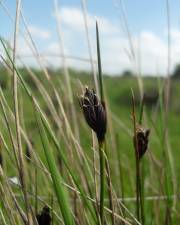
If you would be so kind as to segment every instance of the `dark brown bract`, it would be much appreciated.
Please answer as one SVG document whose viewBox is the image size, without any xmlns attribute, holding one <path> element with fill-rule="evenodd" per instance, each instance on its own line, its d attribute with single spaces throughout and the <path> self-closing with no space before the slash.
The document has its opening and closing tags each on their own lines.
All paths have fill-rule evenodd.
<svg viewBox="0 0 180 225">
<path fill-rule="evenodd" d="M 50 210 L 48 206 L 44 206 L 40 214 L 39 213 L 36 217 L 39 225 L 50 225 L 51 223 L 51 221 Z"/>
<path fill-rule="evenodd" d="M 103 141 L 105 137 L 107 121 L 106 112 L 104 104 L 99 100 L 94 90 L 90 90 L 86 87 L 84 95 L 79 98 L 80 104 L 83 110 L 84 116 L 89 126 L 93 129 L 97 136 L 98 140 L 99 141 Z"/>
<path fill-rule="evenodd" d="M 137 148 L 138 156 L 140 160 L 145 153 L 147 151 L 149 138 L 150 130 L 151 129 L 144 129 L 142 126 L 138 125 L 136 127 L 136 134 L 137 142 L 137 146 L 134 147 Z M 136 145 L 136 141 L 134 136 L 134 145 Z"/>
</svg>

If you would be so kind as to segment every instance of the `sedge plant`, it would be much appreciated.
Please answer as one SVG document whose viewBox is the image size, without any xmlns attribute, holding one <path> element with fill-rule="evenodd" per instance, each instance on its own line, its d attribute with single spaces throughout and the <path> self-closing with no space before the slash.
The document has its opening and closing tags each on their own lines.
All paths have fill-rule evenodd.
<svg viewBox="0 0 180 225">
<path fill-rule="evenodd" d="M 98 142 L 99 148 L 99 155 L 100 177 L 100 199 L 99 212 L 100 216 L 101 224 L 104 224 L 104 206 L 105 184 L 105 151 L 104 153 L 105 138 L 107 123 L 107 118 L 105 105 L 103 89 L 102 73 L 101 64 L 100 50 L 99 37 L 98 25 L 96 21 L 96 26 L 97 48 L 98 67 L 99 77 L 100 99 L 99 99 L 97 95 L 93 89 L 91 90 L 87 87 L 86 86 L 85 91 L 83 94 L 79 99 L 80 105 L 83 110 L 83 113 L 86 121 L 92 130 L 93 129 L 96 134 Z"/>
<path fill-rule="evenodd" d="M 134 131 L 133 141 L 134 145 L 135 152 L 136 166 L 136 208 L 137 218 L 143 225 L 144 223 L 144 211 L 142 191 L 141 174 L 141 169 L 140 164 L 142 159 L 148 148 L 148 144 L 149 140 L 150 129 L 145 129 L 142 125 L 143 105 L 143 100 L 141 105 L 139 122 L 136 121 L 135 103 L 134 94 L 132 90 L 132 115 Z"/>
</svg>

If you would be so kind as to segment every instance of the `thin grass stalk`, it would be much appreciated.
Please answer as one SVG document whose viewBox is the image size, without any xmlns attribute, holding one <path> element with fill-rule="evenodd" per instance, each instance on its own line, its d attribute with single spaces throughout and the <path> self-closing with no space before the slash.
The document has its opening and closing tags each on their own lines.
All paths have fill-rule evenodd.
<svg viewBox="0 0 180 225">
<path fill-rule="evenodd" d="M 55 88 L 51 82 L 51 80 L 49 80 L 49 82 L 53 88 L 55 95 L 58 101 L 60 107 L 62 111 L 62 113 L 66 122 L 65 123 L 67 127 L 68 135 L 70 135 L 73 140 L 74 144 L 78 145 L 77 147 L 79 148 L 79 145 L 76 140 L 73 135 L 68 121 L 65 114 L 61 101 L 57 92 Z M 51 112 L 52 107 L 53 108 L 55 107 L 51 104 L 51 100 L 48 94 L 45 89 L 44 89 L 42 85 L 31 71 L 31 70 L 26 67 L 26 64 L 25 66 L 35 82 L 36 82 L 38 87 L 40 86 L 41 87 L 40 90 L 42 89 L 42 94 L 43 98 L 49 99 L 50 101 L 49 100 L 50 107 L 51 105 L 53 106 L 49 108 Z M 59 120 L 57 116 L 55 115 L 57 114 L 55 110 L 52 111 L 53 118 L 56 118 L 55 122 L 59 125 Z M 79 149 L 80 151 L 82 155 L 82 151 Z M 79 157 L 79 153 L 77 150 L 78 155 Z M 63 137 L 65 138 L 63 134 L 62 132 Z M 88 163 L 84 164 L 87 165 L 87 164 Z M 68 145 L 68 142 L 67 143 Z M 84 155 L 83 156 L 84 158 Z"/>
<path fill-rule="evenodd" d="M 35 209 L 35 215 L 39 214 L 38 213 L 38 181 L 37 183 L 38 179 L 37 180 L 38 176 L 38 171 L 36 167 L 34 173 L 35 171 L 35 182 L 34 180 L 35 186 L 35 197 L 34 201 Z"/>
<path fill-rule="evenodd" d="M 125 204 L 124 199 L 124 179 L 122 165 L 121 161 L 120 148 L 119 136 L 120 135 L 116 134 L 116 146 L 118 147 L 116 147 L 118 162 L 119 179 L 120 189 L 120 194 L 122 201 L 123 206 Z M 123 209 L 122 207 L 122 213 L 124 216 L 125 211 L 124 207 Z"/>
<path fill-rule="evenodd" d="M 27 213 L 27 224 L 29 225 L 31 224 L 29 210 L 29 206 L 26 189 L 25 174 L 25 169 L 23 159 L 23 155 L 21 139 L 20 128 L 19 108 L 18 97 L 18 88 L 17 75 L 15 70 L 13 68 L 13 93 L 14 99 L 13 97 L 14 102 L 15 120 L 16 127 L 17 143 L 18 150 L 19 164 L 19 171 L 20 181 L 21 183 L 24 196 L 26 209 Z M 14 40 L 13 58 L 13 62 L 14 66 L 16 62 L 16 53 L 17 43 L 19 24 L 19 20 L 21 4 L 21 0 L 17 0 L 16 15 L 15 23 Z"/>
<path fill-rule="evenodd" d="M 25 35 L 23 29 L 20 29 L 21 36 L 23 36 L 23 37 L 26 42 L 26 43 L 30 49 L 31 49 L 33 53 L 31 54 L 18 54 L 19 58 L 21 56 L 25 58 L 33 57 L 38 58 L 39 63 L 40 63 L 41 65 L 40 60 L 47 57 L 57 57 L 61 58 L 64 57 L 67 59 L 71 59 L 79 61 L 91 63 L 91 60 L 87 57 L 82 57 L 75 55 L 71 55 L 67 54 L 63 55 L 62 54 L 44 53 L 42 54 L 38 53 L 38 49 L 35 47 L 35 43 L 32 38 L 28 28 L 28 25 L 24 16 L 22 13 L 22 11 L 20 11 L 21 17 L 22 17 L 23 23 L 28 34 L 28 35 Z M 2 0 L 0 2 L 2 8 L 7 15 L 11 21 L 12 22 L 14 22 L 14 19 L 11 13 L 8 9 L 7 7 Z M 46 74 L 45 74 L 48 78 L 49 80 L 48 72 L 46 69 Z M 28 38 L 29 35 L 31 40 L 32 46 L 31 45 Z M 98 63 L 94 60 L 93 59 L 93 64 L 94 64 Z M 32 48 L 33 46 L 34 50 Z M 41 66 L 42 68 L 42 65 Z"/>
<path fill-rule="evenodd" d="M 14 225 L 15 223 L 15 218 L 13 217 L 12 216 L 11 212 L 12 210 L 9 202 L 7 198 L 10 197 L 6 194 L 4 193 L 7 193 L 5 189 L 2 184 L 2 182 L 1 180 L 0 187 L 0 193 L 2 197 L 1 198 L 3 206 L 4 209 L 7 216 L 8 221 L 10 225 Z M 7 225 L 7 223 L 4 224 Z"/>
<path fill-rule="evenodd" d="M 143 95 L 143 84 L 142 79 L 140 75 L 141 75 L 140 70 L 141 69 L 137 67 L 140 66 L 136 64 L 138 64 L 136 58 L 136 54 L 134 45 L 132 36 L 129 25 L 127 17 L 126 9 L 125 8 L 124 1 L 122 0 L 120 0 L 119 3 L 120 10 L 122 14 L 122 18 L 124 23 L 124 28 L 129 42 L 130 54 L 128 54 L 133 67 L 134 68 L 137 75 L 136 74 L 139 90 L 141 98 Z"/>
<path fill-rule="evenodd" d="M 28 28 L 27 23 L 22 13 L 21 12 L 22 19 L 31 41 L 32 45 L 34 48 L 35 56 L 37 59 L 44 73 L 46 78 L 53 88 L 54 91 L 55 89 L 53 83 L 52 83 L 49 75 L 47 70 L 43 65 L 41 59 L 40 61 L 40 56 L 37 49 L 35 44 L 32 38 L 31 33 L 30 33 Z M 68 79 L 69 75 L 64 73 L 66 82 L 69 86 L 68 90 L 71 91 L 70 96 L 72 96 L 72 98 L 70 100 L 70 108 L 74 124 L 75 134 L 76 132 L 76 138 L 79 138 L 79 133 L 77 125 L 76 115 L 73 103 L 71 100 L 72 99 L 73 101 L 73 97 L 71 89 L 70 79 L 69 78 Z M 59 29 L 59 25 L 58 27 L 58 32 L 61 42 L 60 40 L 60 46 L 61 44 L 63 49 L 62 54 L 63 62 L 65 61 L 65 64 L 63 63 L 63 67 L 68 73 L 68 67 L 67 69 L 66 60 L 64 56 L 63 58 L 64 53 L 64 50 L 62 42 L 62 36 L 60 32 L 59 34 L 59 31 L 62 32 Z M 56 13 L 58 9 L 57 7 L 58 5 L 56 4 L 57 2 L 55 4 L 55 11 Z M 60 130 L 59 123 L 59 122 L 57 122 L 59 128 Z M 51 108 L 50 106 L 50 110 L 51 112 Z M 61 134 L 63 135 L 62 131 Z M 45 96 L 43 95 L 42 95 L 43 97 Z M 54 108 L 54 107 L 55 106 L 51 107 Z M 58 21 L 57 22 L 58 24 Z"/>
<path fill-rule="evenodd" d="M 95 192 L 96 206 L 96 212 L 98 212 L 99 205 L 98 204 L 98 192 L 97 188 L 98 190 L 97 185 L 97 181 L 96 170 L 97 172 L 96 163 L 96 152 L 94 147 L 93 150 L 93 172 L 94 178 Z M 92 146 L 95 146 L 95 136 L 93 132 L 92 133 L 92 142 L 93 142 Z"/>
<path fill-rule="evenodd" d="M 109 207 L 112 211 L 111 218 L 112 225 L 115 225 L 115 221 L 114 210 L 114 205 L 112 191 L 112 187 L 111 176 L 109 164 L 107 156 L 106 146 L 108 145 L 105 145 L 105 164 L 107 176 L 108 191 L 109 199 Z"/>
<path fill-rule="evenodd" d="M 100 207 L 99 205 L 100 209 L 100 212 L 101 224 L 104 225 L 104 202 L 105 186 L 105 172 L 104 170 L 105 166 L 104 149 L 104 144 L 103 142 L 99 142 L 99 155 L 100 171 Z"/>
<path fill-rule="evenodd" d="M 24 224 L 27 224 L 28 222 L 27 216 L 26 215 L 22 209 L 21 208 L 17 201 L 17 200 L 8 182 L 8 180 L 4 173 L 2 169 L 0 167 L 0 176 L 4 181 L 4 183 L 6 187 L 7 188 L 6 193 L 9 193 L 15 205 L 15 207 L 16 207 L 19 214 Z M 1 183 L 0 186 L 2 186 Z M 12 218 L 14 219 L 13 216 Z M 5 196 L 5 193 L 4 194 Z"/>
<path fill-rule="evenodd" d="M 15 122 L 15 117 L 9 105 L 8 104 L 4 95 L 1 88 L 0 89 L 0 101 L 3 112 L 4 117 L 5 119 L 9 134 L 10 134 L 10 138 L 13 146 L 13 150 L 15 147 L 15 151 L 17 149 L 10 126 L 10 123 L 8 118 L 7 115 L 8 112 L 5 110 L 5 106 L 6 106 L 8 111 L 9 111 L 12 122 Z M 20 131 L 29 149 L 31 154 L 32 154 L 32 157 L 33 155 L 36 163 L 38 163 L 39 162 L 42 166 L 44 170 L 45 168 L 45 167 L 42 162 L 37 156 L 35 153 L 36 152 L 32 150 L 32 145 L 30 141 L 29 141 L 27 136 L 25 132 L 20 125 Z M 33 163 L 34 164 L 32 160 L 33 159 L 30 159 L 31 163 Z M 17 164 L 17 168 L 19 168 L 19 164 Z M 17 157 L 15 153 L 16 160 L 17 162 Z M 2 100 L 1 98 L 2 96 Z"/>
<path fill-rule="evenodd" d="M 0 136 L 1 142 L 3 146 L 3 150 L 4 148 L 5 150 L 6 151 L 9 158 L 9 162 L 11 162 L 11 164 L 14 168 L 16 170 L 17 169 L 17 165 L 13 157 L 12 158 L 12 153 L 10 148 L 8 147 L 6 142 L 5 141 L 3 136 L 1 132 L 0 131 Z M 4 171 L 6 171 L 6 167 L 7 163 L 6 160 L 4 164 L 3 163 Z M 3 119 L 3 123 L 6 123 L 4 121 Z M 2 118 L 1 119 L 2 121 Z"/>
<path fill-rule="evenodd" d="M 144 188 L 143 190 L 143 184 L 142 179 L 143 181 L 142 174 L 142 163 L 141 165 L 139 160 L 139 193 L 140 207 L 141 222 L 143 224 L 145 224 L 144 213 L 144 205 L 143 192 Z"/>
<path fill-rule="evenodd" d="M 5 123 L 7 127 L 11 142 L 14 155 L 15 159 L 16 166 L 19 171 L 19 163 L 17 155 L 16 145 L 14 140 L 13 135 L 9 122 L 5 108 L 3 102 L 1 98 L 1 95 L 0 97 L 0 104 L 3 112 L 4 120 L 5 118 Z M 2 94 L 3 93 L 1 88 L 0 89 L 0 93 Z"/>
<path fill-rule="evenodd" d="M 26 42 L 26 43 L 31 50 L 33 54 L 33 55 L 37 60 L 40 66 L 40 67 L 44 73 L 45 77 L 49 80 L 50 79 L 47 69 L 43 66 L 41 58 L 37 48 L 36 47 L 36 46 L 31 35 L 30 31 L 29 31 L 27 23 L 21 11 L 21 10 L 20 8 L 20 13 L 22 20 L 22 21 L 27 32 L 28 36 L 24 34 L 24 31 L 20 29 L 19 28 L 19 32 L 23 37 Z M 15 21 L 13 17 L 8 9 L 4 3 L 4 2 L 1 1 L 1 5 L 3 8 L 5 12 L 10 19 L 12 23 L 15 23 Z M 29 40 L 30 38 L 30 42 Z"/>
<path fill-rule="evenodd" d="M 136 206 L 140 208 L 138 209 L 137 210 L 137 215 L 139 216 L 139 220 L 141 220 L 141 223 L 144 224 L 144 217 L 145 219 L 144 210 L 144 197 L 143 193 L 144 187 L 141 186 L 144 185 L 143 180 L 144 179 L 142 176 L 144 171 L 143 169 L 142 171 L 143 167 L 140 163 L 140 159 L 139 154 L 138 145 L 136 131 L 136 118 L 135 105 L 134 94 L 132 90 L 132 103 L 133 107 L 132 112 L 133 117 L 134 131 L 135 142 L 136 166 L 136 192 L 139 192 L 137 196 L 137 199 L 138 205 Z M 144 106 L 144 99 L 142 98 L 140 110 L 139 124 L 141 125 L 142 123 L 143 112 Z"/>
<path fill-rule="evenodd" d="M 141 220 L 142 224 L 145 224 L 145 220 L 144 207 L 144 164 L 142 160 L 141 165 L 139 165 L 140 175 L 141 178 L 139 184 L 140 199 L 141 211 Z M 141 126 L 143 117 L 144 109 L 144 97 L 143 95 L 141 102 L 140 108 L 139 123 Z"/>
<path fill-rule="evenodd" d="M 5 110 L 5 106 L 6 106 L 10 114 L 12 122 L 16 121 L 15 120 L 15 117 L 8 104 L 3 93 L 1 87 L 0 90 L 0 102 L 3 112 L 3 113 L 8 130 L 9 134 L 10 134 L 10 138 L 13 145 L 13 151 L 15 147 L 15 151 L 17 149 L 15 144 L 15 140 L 14 140 L 12 132 L 10 127 L 10 123 L 8 118 L 7 115 L 7 111 Z M 37 156 L 35 152 L 35 151 L 32 150 L 32 145 L 30 141 L 29 141 L 27 136 L 24 130 L 20 126 L 20 130 L 23 137 L 26 143 L 27 144 L 30 151 L 35 160 L 35 164 L 30 158 L 31 163 L 33 163 L 37 168 L 38 163 L 40 163 L 42 167 L 41 169 L 45 170 L 45 167 L 43 163 Z M 19 164 L 15 163 L 17 164 L 16 167 L 19 168 Z M 16 158 L 15 158 L 17 162 L 17 156 L 15 155 Z M 38 166 L 39 168 L 41 167 L 39 166 Z M 2 95 L 2 100 L 1 98 Z"/>
<path fill-rule="evenodd" d="M 168 0 L 166 0 L 167 19 L 168 38 L 168 53 L 167 57 L 168 61 L 167 70 L 167 76 L 165 86 L 165 119 L 164 123 L 167 124 L 168 124 L 169 109 L 170 99 L 171 77 L 170 79 L 171 73 L 171 35 L 170 12 L 170 1 Z M 165 140 L 167 141 L 166 146 L 167 144 L 167 154 L 169 162 L 170 169 L 172 177 L 173 189 L 174 195 L 177 191 L 177 186 L 175 170 L 174 165 L 174 159 L 171 150 L 168 136 L 169 136 L 167 127 L 165 127 Z M 176 201 L 174 198 L 173 205 L 174 210 L 176 206 Z"/>
<path fill-rule="evenodd" d="M 168 177 L 168 168 L 169 150 L 167 146 L 166 146 L 168 143 L 168 129 L 166 123 L 167 125 L 168 119 L 169 102 L 169 98 L 167 93 L 165 99 L 165 104 L 164 102 L 163 89 L 161 89 L 160 82 L 160 80 L 158 80 L 159 93 L 160 111 L 160 118 L 161 124 L 160 122 L 162 132 L 160 137 L 162 150 L 162 154 L 164 170 L 165 171 L 164 176 L 164 189 L 167 196 L 166 202 L 166 214 L 167 212 L 169 213 L 171 211 L 167 210 L 171 208 L 171 200 L 168 196 L 170 196 L 169 184 Z M 168 59 L 169 57 L 168 64 L 168 68 L 170 65 L 170 60 L 169 56 L 170 52 L 170 38 L 169 41 L 169 47 Z M 165 87 L 169 81 L 166 80 L 171 78 L 169 77 L 167 77 L 165 81 L 166 82 L 164 86 Z M 167 216 L 165 213 L 165 221 Z M 167 9 L 168 7 L 168 1 L 167 3 Z M 169 26 L 168 24 L 168 29 L 170 29 Z M 173 201 L 176 202 L 176 200 Z M 168 103 L 167 101 L 168 99 Z M 164 109 L 165 107 L 165 111 Z M 167 10 L 168 12 L 168 9 Z M 164 89 L 165 91 L 165 88 Z M 172 171 L 171 172 L 172 174 Z"/>
<path fill-rule="evenodd" d="M 30 31 L 26 20 L 22 12 L 22 10 L 20 10 L 21 18 L 26 31 L 28 35 L 24 35 L 24 32 L 22 32 L 22 36 L 23 36 L 28 46 L 31 50 L 33 52 L 33 56 L 37 59 L 37 61 L 45 76 L 48 81 L 50 80 L 50 77 L 47 69 L 43 63 L 42 58 L 39 53 L 35 43 L 33 39 Z"/>
<path fill-rule="evenodd" d="M 139 156 L 137 144 L 136 125 L 136 121 L 135 106 L 134 94 L 133 90 L 131 90 L 132 94 L 132 111 L 133 125 L 134 129 L 135 145 L 135 151 L 136 167 L 136 212 L 138 221 L 140 221 L 140 195 L 139 191 L 140 177 L 139 159 Z"/>
<path fill-rule="evenodd" d="M 3 221 L 4 225 L 8 224 L 7 223 L 2 210 L 2 206 L 0 206 L 0 216 L 2 219 L 2 223 Z"/>
<path fill-rule="evenodd" d="M 48 122 L 38 104 L 28 87 L 24 81 L 21 75 L 14 64 L 13 63 L 9 54 L 7 51 L 6 46 L 5 46 L 3 41 L 1 37 L 0 40 L 7 55 L 9 59 L 19 78 L 21 83 L 31 100 L 34 100 L 35 104 L 39 111 L 41 115 L 42 121 L 46 129 L 46 130 L 52 139 L 57 149 L 60 154 L 65 166 L 73 179 L 74 182 L 80 192 L 82 197 L 85 204 L 89 210 L 94 221 L 95 221 L 95 225 L 97 223 L 97 219 L 94 213 L 94 208 L 93 210 L 91 203 L 90 205 L 86 195 L 83 190 L 80 186 L 75 176 L 72 172 L 68 165 L 65 155 L 62 152 L 60 148 L 59 143 L 56 138 Z M 108 211 L 110 212 L 109 209 Z M 116 215 L 117 217 L 117 214 Z"/>
<path fill-rule="evenodd" d="M 81 0 L 81 2 L 83 14 L 85 27 L 87 40 L 89 55 L 91 64 L 91 68 L 92 70 L 94 83 L 95 89 L 97 94 L 99 95 L 99 89 L 96 73 L 96 71 L 93 58 L 91 43 L 90 38 L 88 26 L 88 20 L 87 11 L 87 7 L 86 0 Z"/>
<path fill-rule="evenodd" d="M 46 129 L 46 130 L 52 139 L 60 155 L 65 166 L 72 178 L 79 191 L 83 198 L 83 200 L 87 208 L 88 208 L 95 223 L 97 223 L 97 220 L 94 212 L 94 208 L 93 210 L 91 203 L 90 205 L 86 195 L 83 190 L 80 186 L 75 175 L 72 172 L 69 166 L 64 154 L 62 152 L 60 148 L 59 143 L 57 140 L 45 118 L 41 115 L 42 121 Z"/>
<path fill-rule="evenodd" d="M 77 121 L 76 110 L 75 112 L 74 101 L 73 96 L 71 83 L 70 76 L 68 68 L 67 61 L 65 56 L 64 45 L 63 39 L 63 35 L 60 24 L 61 21 L 59 20 L 58 7 L 58 1 L 56 0 L 54 0 L 54 8 L 56 20 L 57 29 L 58 33 L 59 41 L 59 45 L 62 56 L 62 62 L 64 73 L 65 83 L 67 88 L 67 92 L 68 98 L 70 104 L 69 108 L 70 113 L 70 117 L 69 120 L 72 117 L 73 126 L 76 137 L 78 140 L 79 142 L 80 140 L 79 135 L 79 131 Z"/>
<path fill-rule="evenodd" d="M 142 122 L 143 115 L 144 109 L 144 96 L 143 96 L 141 101 L 140 110 L 139 123 L 141 126 Z"/>
<path fill-rule="evenodd" d="M 133 224 L 129 222 L 118 214 L 116 213 L 114 213 L 115 218 L 119 219 L 121 221 L 125 222 L 125 224 L 127 224 L 131 225 Z M 127 211 L 132 218 L 136 224 L 141 225 L 129 210 L 126 208 Z M 38 196 L 38 200 L 42 202 L 43 204 L 47 203 L 42 199 L 48 199 L 48 197 L 46 196 Z M 133 202 L 136 201 L 136 198 L 125 198 L 125 201 L 129 202 Z M 153 197 L 153 195 L 151 198 L 151 195 L 148 199 L 147 197 L 148 201 L 149 199 L 150 201 L 159 199 L 159 197 L 157 196 Z M 77 191 L 74 188 L 66 184 L 62 184 L 72 191 Z M 112 214 L 112 212 L 109 208 L 105 206 L 104 208 L 106 212 L 109 212 L 107 213 Z M 86 198 L 93 203 L 95 203 L 96 200 L 89 197 Z M 163 201 L 165 198 L 166 200 L 166 196 L 161 196 Z M 116 199 L 116 201 L 120 202 L 123 200 L 121 199 Z M 54 212 L 55 213 L 57 218 L 61 221 L 61 220 L 58 215 Z M 23 196 L 17 195 L 15 196 L 17 197 L 21 197 Z M 81 194 L 78 190 L 78 195 L 82 195 Z M 48 206 L 50 207 L 49 204 Z M 34 197 L 33 195 L 32 197 Z M 174 197 L 173 195 L 172 197 Z M 177 195 L 176 197 L 178 197 Z M 96 222 L 95 224 L 97 224 Z"/>
</svg>

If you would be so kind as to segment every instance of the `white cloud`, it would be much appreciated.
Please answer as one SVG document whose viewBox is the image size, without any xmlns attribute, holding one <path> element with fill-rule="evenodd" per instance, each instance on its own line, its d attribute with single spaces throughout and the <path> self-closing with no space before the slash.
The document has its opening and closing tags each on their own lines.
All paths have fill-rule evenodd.
<svg viewBox="0 0 180 225">
<path fill-rule="evenodd" d="M 84 26 L 84 18 L 82 10 L 75 8 L 63 7 L 60 11 L 59 9 L 58 17 L 60 22 L 62 22 L 67 26 L 74 30 L 78 30 L 81 31 L 85 29 Z M 88 28 L 91 29 L 95 29 L 95 24 L 96 20 L 98 21 L 99 25 L 102 29 L 102 32 L 105 33 L 117 32 L 120 30 L 115 26 L 107 19 L 103 17 L 96 16 L 91 14 L 87 14 Z"/>
<path fill-rule="evenodd" d="M 100 32 L 101 50 L 102 60 L 102 64 L 104 72 L 113 73 L 119 73 L 125 69 L 129 68 L 134 70 L 134 68 L 129 56 L 131 54 L 130 48 L 130 44 L 127 35 L 122 32 L 120 25 L 117 21 L 112 21 L 106 18 L 97 16 L 90 14 L 87 15 L 88 25 L 91 40 L 93 40 L 93 50 L 95 58 L 96 56 L 96 49 L 95 26 L 95 20 L 97 19 L 99 24 Z M 142 31 L 139 35 L 135 35 L 131 37 L 134 50 L 136 57 L 140 47 L 141 55 L 141 69 L 144 74 L 148 74 L 157 73 L 156 69 L 157 65 L 160 73 L 165 75 L 167 68 L 167 42 L 163 39 L 167 36 L 159 37 L 151 31 Z M 59 20 L 63 26 L 63 31 L 66 33 L 68 42 L 65 41 L 65 43 L 69 53 L 75 55 L 81 55 L 88 56 L 88 52 L 86 40 L 83 15 L 81 10 L 77 8 L 73 8 L 63 7 L 59 12 Z M 180 34 L 180 30 L 174 30 L 172 33 L 172 56 L 176 51 L 176 55 L 178 55 L 180 51 L 173 47 L 178 43 L 180 47 L 180 41 L 178 41 Z M 77 62 L 75 66 L 79 68 L 82 68 L 81 62 Z M 171 63 L 174 65 L 177 61 L 177 59 Z M 69 42 L 71 47 L 68 49 Z"/>
<path fill-rule="evenodd" d="M 128 68 L 134 70 L 134 65 L 130 59 L 131 51 L 131 47 L 127 35 L 122 32 L 119 21 L 112 21 L 104 17 L 96 16 L 92 14 L 88 14 L 87 16 L 90 39 L 92 43 L 92 48 L 94 59 L 96 59 L 96 47 L 95 24 L 96 19 L 98 20 L 100 33 L 101 54 L 103 71 L 112 74 L 117 74 Z M 162 35 L 160 36 L 151 31 L 143 30 L 137 35 L 132 35 L 131 39 L 137 62 L 139 59 L 137 58 L 140 54 L 140 58 L 141 69 L 143 74 L 156 74 L 158 69 L 158 71 L 161 75 L 166 75 L 167 67 L 167 54 L 168 50 L 167 43 L 167 34 L 162 30 Z M 62 26 L 62 31 L 64 38 L 64 47 L 66 55 L 70 55 L 88 58 L 89 57 L 88 48 L 83 15 L 80 9 L 64 7 L 59 10 L 59 21 Z M 60 54 L 59 42 L 51 38 L 51 32 L 35 26 L 29 26 L 32 36 L 37 38 L 48 39 L 46 45 L 46 53 L 48 52 L 52 54 Z M 180 61 L 180 29 L 171 29 L 171 61 L 172 63 L 171 68 Z M 71 60 L 67 60 L 69 66 L 79 69 L 83 69 L 90 68 L 90 65 L 86 62 Z M 57 67 L 61 64 L 61 59 L 57 58 L 52 58 L 48 57 L 49 64 Z M 21 45 L 21 53 L 24 54 L 30 50 L 25 45 Z"/>
<path fill-rule="evenodd" d="M 49 39 L 51 36 L 51 32 L 48 30 L 43 29 L 39 27 L 32 25 L 28 27 L 31 34 L 33 38 L 45 39 Z"/>
</svg>

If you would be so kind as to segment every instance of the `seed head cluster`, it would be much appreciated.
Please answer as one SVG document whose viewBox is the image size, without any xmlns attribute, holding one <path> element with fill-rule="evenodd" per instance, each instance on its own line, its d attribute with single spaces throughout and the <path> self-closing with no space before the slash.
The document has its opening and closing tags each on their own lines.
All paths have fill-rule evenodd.
<svg viewBox="0 0 180 225">
<path fill-rule="evenodd" d="M 50 214 L 50 210 L 48 206 L 44 206 L 40 214 L 39 213 L 36 217 L 39 225 L 50 225 L 51 223 L 51 219 L 52 221 Z"/>
<path fill-rule="evenodd" d="M 99 100 L 94 90 L 93 89 L 91 90 L 86 87 L 85 90 L 84 94 L 79 98 L 80 105 L 83 110 L 83 113 L 87 123 L 93 129 L 97 136 L 99 142 L 104 140 L 106 132 L 107 123 L 107 119 L 105 107 L 104 103 Z"/>
<path fill-rule="evenodd" d="M 137 148 L 138 156 L 140 160 L 145 153 L 147 151 L 149 139 L 150 129 L 144 129 L 142 126 L 138 125 L 136 127 L 136 137 L 134 137 L 134 144 L 135 148 Z M 137 141 L 137 147 L 136 145 L 136 139 Z"/>
</svg>

